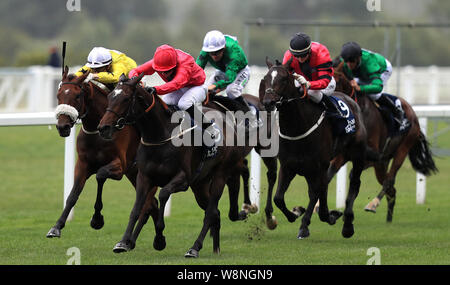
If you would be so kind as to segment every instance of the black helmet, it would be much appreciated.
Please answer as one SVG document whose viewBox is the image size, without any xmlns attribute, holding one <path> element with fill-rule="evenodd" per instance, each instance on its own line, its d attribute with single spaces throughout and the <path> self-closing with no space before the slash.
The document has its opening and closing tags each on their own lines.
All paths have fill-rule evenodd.
<svg viewBox="0 0 450 285">
<path fill-rule="evenodd" d="M 303 33 L 296 33 L 292 38 L 290 42 L 290 47 L 289 49 L 292 54 L 297 57 L 299 56 L 302 57 L 306 55 L 310 52 L 311 46 L 311 40 L 309 36 Z"/>
<path fill-rule="evenodd" d="M 339 55 L 343 58 L 344 62 L 348 62 L 348 61 L 352 62 L 362 55 L 362 51 L 360 45 L 355 42 L 346 42 L 342 47 L 341 54 Z"/>
</svg>

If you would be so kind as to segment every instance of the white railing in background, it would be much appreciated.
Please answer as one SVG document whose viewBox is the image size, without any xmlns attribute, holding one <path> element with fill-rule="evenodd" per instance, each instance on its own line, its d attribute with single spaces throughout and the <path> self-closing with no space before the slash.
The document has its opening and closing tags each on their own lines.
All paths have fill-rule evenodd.
<svg viewBox="0 0 450 285">
<path fill-rule="evenodd" d="M 26 68 L 0 68 L 0 113 L 27 112 L 44 112 L 53 111 L 56 106 L 56 89 L 61 78 L 61 69 L 44 66 L 33 66 Z M 418 67 L 406 66 L 401 68 L 400 79 L 400 94 L 396 94 L 397 82 L 396 69 L 394 68 L 393 75 L 389 81 L 386 91 L 404 98 L 413 105 L 422 104 L 450 104 L 450 67 L 439 67 L 435 66 L 425 67 Z M 252 74 L 249 82 L 244 91 L 257 96 L 260 81 L 267 72 L 267 67 L 252 66 L 251 69 Z M 162 84 L 162 80 L 157 75 L 144 77 L 144 81 L 150 85 Z M 206 70 L 207 76 L 211 75 L 213 71 L 209 66 Z M 80 67 L 72 67 L 69 72 L 74 72 Z"/>
</svg>

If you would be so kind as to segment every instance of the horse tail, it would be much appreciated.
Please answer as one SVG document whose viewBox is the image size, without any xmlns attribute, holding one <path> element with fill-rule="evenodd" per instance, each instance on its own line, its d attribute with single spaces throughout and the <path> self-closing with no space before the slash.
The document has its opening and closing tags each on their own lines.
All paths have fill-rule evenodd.
<svg viewBox="0 0 450 285">
<path fill-rule="evenodd" d="M 419 139 L 410 150 L 408 155 L 413 168 L 418 172 L 428 176 L 434 173 L 438 172 L 438 170 L 433 159 L 431 150 L 430 149 L 429 143 L 426 139 L 425 135 L 421 131 L 420 134 Z"/>
</svg>

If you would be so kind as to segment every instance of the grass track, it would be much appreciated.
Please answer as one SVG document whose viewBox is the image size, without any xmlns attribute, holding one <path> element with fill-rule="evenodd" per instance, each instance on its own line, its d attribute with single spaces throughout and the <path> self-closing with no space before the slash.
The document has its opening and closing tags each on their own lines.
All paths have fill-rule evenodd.
<svg viewBox="0 0 450 285">
<path fill-rule="evenodd" d="M 221 220 L 221 255 L 212 254 L 212 240 L 207 236 L 199 258 L 194 260 L 182 257 L 195 240 L 201 228 L 203 213 L 197 205 L 190 190 L 172 195 L 172 214 L 166 221 L 167 248 L 161 252 L 153 249 L 154 228 L 151 219 L 142 232 L 136 247 L 131 253 L 114 254 L 111 249 L 122 237 L 135 196 L 131 185 L 127 180 L 106 182 L 103 195 L 105 227 L 98 231 L 90 228 L 89 223 L 92 215 L 96 192 L 95 178 L 89 179 L 76 206 L 74 219 L 66 224 L 60 239 L 48 239 L 44 236 L 61 214 L 63 192 L 64 142 L 55 129 L 44 126 L 40 127 L 0 127 L 0 265 L 20 264 L 35 265 L 66 264 L 69 258 L 65 252 L 72 247 L 79 247 L 81 254 L 81 264 L 115 265 L 130 264 L 155 264 L 159 265 L 188 264 L 272 264 L 345 264 L 364 265 L 370 257 L 366 251 L 371 247 L 378 247 L 381 253 L 381 264 L 450 264 L 450 178 L 450 161 L 448 157 L 435 159 L 440 173 L 427 179 L 426 203 L 418 206 L 415 201 L 415 173 L 407 160 L 397 176 L 396 187 L 398 191 L 393 224 L 386 224 L 386 203 L 384 199 L 376 214 L 367 213 L 362 210 L 365 204 L 380 191 L 371 168 L 363 173 L 361 189 L 355 204 L 355 235 L 350 239 L 345 239 L 341 236 L 342 218 L 333 226 L 320 222 L 317 215 L 313 216 L 310 227 L 311 236 L 304 240 L 296 240 L 300 220 L 290 224 L 276 207 L 274 214 L 278 219 L 278 228 L 270 232 L 262 222 L 262 213 L 253 215 L 247 221 L 231 222 L 228 218 L 228 194 L 226 189 L 220 202 Z M 296 177 L 285 197 L 289 208 L 299 205 L 307 206 L 306 184 L 302 177 Z M 335 208 L 335 180 L 329 185 L 329 209 Z M 261 208 L 265 206 L 266 182 L 264 176 L 262 180 Z M 450 137 L 447 133 L 440 141 L 446 148 L 450 147 Z"/>
</svg>

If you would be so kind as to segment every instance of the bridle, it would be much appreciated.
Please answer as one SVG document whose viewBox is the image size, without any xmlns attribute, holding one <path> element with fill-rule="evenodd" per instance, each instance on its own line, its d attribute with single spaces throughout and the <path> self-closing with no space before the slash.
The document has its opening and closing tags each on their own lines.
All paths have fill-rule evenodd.
<svg viewBox="0 0 450 285">
<path fill-rule="evenodd" d="M 114 114 L 118 119 L 114 127 L 120 130 L 125 125 L 131 125 L 136 123 L 136 120 L 143 116 L 151 110 L 153 109 L 156 104 L 156 100 L 160 100 L 161 104 L 162 104 L 164 109 L 168 111 L 168 107 L 155 93 L 151 93 L 152 98 L 152 102 L 150 105 L 147 101 L 145 97 L 138 94 L 137 91 L 138 88 L 142 88 L 144 87 L 139 87 L 135 84 L 131 84 L 127 82 L 121 82 L 121 84 L 129 86 L 135 89 L 134 90 L 132 96 L 132 101 L 127 111 L 125 116 L 122 116 L 113 110 L 109 108 L 105 110 Z M 182 130 L 182 124 L 180 124 L 180 131 L 179 133 L 161 141 L 156 143 L 145 142 L 141 136 L 141 143 L 145 146 L 158 146 L 163 145 L 169 142 L 175 138 L 181 137 L 183 135 L 197 127 L 197 125 L 194 126 L 185 130 Z M 134 113 L 134 107 L 136 103 L 136 98 L 140 99 L 145 103 L 144 111 L 142 111 L 137 117 Z M 133 121 L 128 119 L 133 116 Z M 183 115 L 183 121 L 185 118 Z"/>
<path fill-rule="evenodd" d="M 84 114 L 78 116 L 78 118 L 73 122 L 75 122 L 79 119 L 84 119 L 87 115 L 89 111 L 89 108 L 85 101 L 85 96 L 89 95 L 88 94 L 88 93 L 85 89 L 82 84 L 74 82 L 62 82 L 61 81 L 60 86 L 65 85 L 74 85 L 80 88 L 81 90 L 80 94 L 79 94 L 81 99 L 81 103 L 80 105 L 85 107 L 85 111 Z M 89 83 L 91 90 L 91 94 L 93 91 L 93 87 L 91 83 L 89 81 Z"/>
<path fill-rule="evenodd" d="M 323 111 L 320 116 L 319 118 L 313 126 L 304 133 L 300 135 L 295 137 L 282 134 L 281 129 L 279 124 L 278 111 L 276 114 L 276 121 L 278 129 L 278 133 L 281 138 L 288 140 L 294 141 L 299 140 L 305 138 L 310 135 L 313 131 L 317 129 L 323 121 L 325 117 L 325 111 Z M 303 88 L 303 95 L 299 97 L 289 98 L 283 98 L 285 97 L 279 95 L 273 88 L 267 88 L 265 91 L 266 94 L 272 94 L 277 95 L 280 99 L 275 102 L 275 106 L 278 108 L 285 104 L 299 100 L 307 99 L 307 89 L 304 85 Z"/>
</svg>

